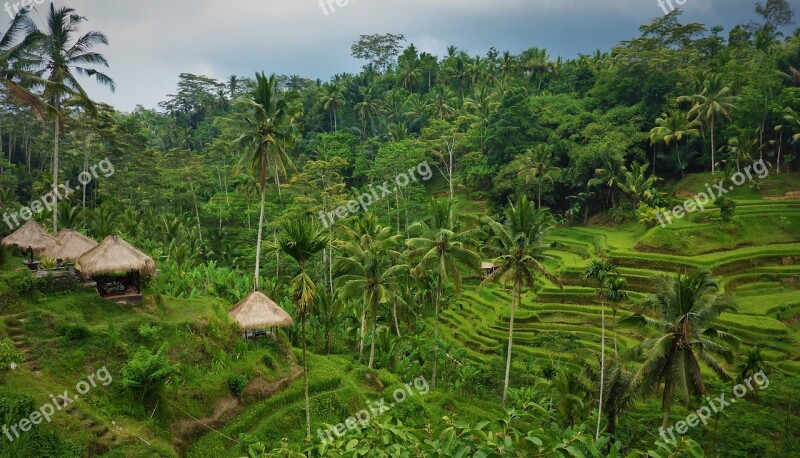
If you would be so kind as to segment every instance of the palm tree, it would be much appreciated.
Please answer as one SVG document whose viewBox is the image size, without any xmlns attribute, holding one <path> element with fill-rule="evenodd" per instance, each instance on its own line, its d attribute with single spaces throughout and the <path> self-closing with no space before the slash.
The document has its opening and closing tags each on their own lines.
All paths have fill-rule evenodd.
<svg viewBox="0 0 800 458">
<path fill-rule="evenodd" d="M 372 84 L 360 87 L 359 91 L 361 96 L 361 101 L 354 108 L 362 121 L 363 128 L 366 133 L 366 121 L 369 120 L 372 133 L 374 134 L 375 130 L 374 122 L 374 118 L 379 112 L 379 101 L 377 92 L 378 90 L 376 86 Z"/>
<path fill-rule="evenodd" d="M 31 64 L 35 64 L 38 59 L 34 52 L 34 48 L 41 41 L 42 36 L 27 16 L 28 10 L 23 10 L 14 16 L 8 29 L 0 37 L 0 83 L 8 90 L 9 94 L 22 103 L 30 107 L 40 119 L 44 120 L 46 107 L 44 103 L 26 87 L 36 82 L 37 78 L 28 68 Z"/>
<path fill-rule="evenodd" d="M 617 184 L 620 189 L 631 197 L 634 211 L 637 209 L 640 201 L 644 200 L 646 194 L 659 179 L 654 175 L 646 176 L 647 171 L 649 164 L 641 164 L 635 161 L 631 166 L 630 170 L 623 168 L 624 171 L 623 180 L 619 181 Z"/>
<path fill-rule="evenodd" d="M 635 403 L 637 397 L 631 386 L 633 378 L 633 374 L 625 369 L 621 360 L 617 357 L 605 368 L 605 389 L 603 393 L 604 402 L 602 410 L 606 417 L 608 423 L 607 428 L 608 433 L 612 435 L 615 433 L 617 418 L 624 410 Z"/>
<path fill-rule="evenodd" d="M 452 283 L 457 293 L 462 290 L 462 282 L 460 265 L 477 272 L 480 270 L 480 257 L 469 247 L 476 231 L 464 228 L 463 220 L 455 216 L 454 206 L 455 202 L 451 199 L 446 198 L 432 201 L 430 207 L 430 216 L 426 222 L 419 222 L 412 225 L 408 230 L 420 233 L 420 236 L 408 239 L 406 243 L 412 250 L 408 257 L 418 262 L 412 273 L 419 276 L 424 270 L 435 275 L 436 285 L 434 299 L 435 314 L 434 333 L 434 346 L 432 376 L 432 386 L 436 387 L 439 337 L 439 312 L 441 305 L 444 285 L 448 282 Z"/>
<path fill-rule="evenodd" d="M 679 144 L 682 139 L 686 137 L 688 145 L 688 139 L 699 134 L 699 122 L 696 120 L 689 121 L 685 113 L 677 109 L 673 109 L 667 113 L 663 113 L 660 117 L 655 120 L 656 126 L 650 132 L 650 139 L 651 145 L 662 142 L 667 146 L 674 142 L 675 146 L 675 155 L 682 175 L 684 174 L 685 168 L 681 158 Z M 655 159 L 654 161 L 654 171 L 655 169 Z"/>
<path fill-rule="evenodd" d="M 736 108 L 735 104 L 739 99 L 739 97 L 731 95 L 731 88 L 722 82 L 721 75 L 717 74 L 713 74 L 704 81 L 704 87 L 701 93 L 688 96 L 682 96 L 678 98 L 678 102 L 689 102 L 693 105 L 688 114 L 689 117 L 699 121 L 708 126 L 710 130 L 711 146 L 711 157 L 712 173 L 715 173 L 715 126 L 720 118 L 725 118 L 730 119 L 732 111 Z"/>
<path fill-rule="evenodd" d="M 391 265 L 391 259 L 401 255 L 394 248 L 400 243 L 401 235 L 392 236 L 390 227 L 380 225 L 375 215 L 367 214 L 362 219 L 357 230 L 348 229 L 348 241 L 342 248 L 346 256 L 339 260 L 337 271 L 343 274 L 336 279 L 340 287 L 339 293 L 345 298 L 354 298 L 360 296 L 363 302 L 362 317 L 362 340 L 359 359 L 363 357 L 363 338 L 367 324 L 366 319 L 369 314 L 371 326 L 371 346 L 368 367 L 372 368 L 374 363 L 375 331 L 379 307 L 396 298 L 394 289 L 396 279 L 399 273 L 408 268 L 404 265 Z"/>
<path fill-rule="evenodd" d="M 306 271 L 307 265 L 310 260 L 328 246 L 329 236 L 326 230 L 315 226 L 305 219 L 297 219 L 283 224 L 283 232 L 276 236 L 275 247 L 296 261 L 299 266 L 299 271 L 292 281 L 291 292 L 301 318 L 303 363 L 304 369 L 304 385 L 307 431 L 306 441 L 311 441 L 311 427 L 308 384 L 308 372 L 306 352 L 306 318 L 318 296 L 316 285 Z"/>
<path fill-rule="evenodd" d="M 600 392 L 598 410 L 598 420 L 595 440 L 599 439 L 600 423 L 602 417 L 604 389 L 605 365 L 605 317 L 604 312 L 608 281 L 609 277 L 617 274 L 617 265 L 606 261 L 592 261 L 584 270 L 584 280 L 593 279 L 599 283 L 599 288 L 598 293 L 601 299 L 601 347 Z"/>
<path fill-rule="evenodd" d="M 740 161 L 751 161 L 757 150 L 760 150 L 759 145 L 759 136 L 760 128 L 751 129 L 745 128 L 738 128 L 736 136 L 729 138 L 728 145 L 728 150 L 733 154 L 736 163 L 737 171 L 740 171 Z M 763 150 L 761 150 L 762 155 L 763 160 Z"/>
<path fill-rule="evenodd" d="M 700 362 L 711 369 L 721 378 L 731 381 L 731 376 L 713 355 L 722 356 L 729 364 L 733 358 L 732 352 L 726 345 L 738 345 L 738 338 L 710 326 L 723 311 L 735 310 L 732 304 L 718 294 L 719 286 L 705 271 L 698 271 L 687 276 L 660 276 L 657 281 L 657 292 L 647 297 L 646 304 L 654 308 L 659 317 L 652 318 L 639 314 L 633 314 L 623 319 L 621 323 L 650 327 L 658 331 L 662 335 L 643 341 L 637 348 L 635 353 L 646 353 L 645 360 L 634 376 L 632 384 L 637 390 L 653 391 L 663 382 L 662 406 L 664 410 L 663 424 L 665 428 L 669 425 L 670 411 L 676 393 L 688 404 L 692 394 L 703 394 L 707 392 L 700 368 Z"/>
<path fill-rule="evenodd" d="M 73 8 L 66 7 L 58 8 L 51 2 L 46 22 L 47 29 L 41 43 L 41 49 L 43 60 L 37 75 L 46 79 L 43 96 L 49 104 L 55 121 L 53 169 L 53 190 L 58 188 L 59 158 L 59 139 L 62 129 L 62 103 L 66 97 L 73 97 L 80 104 L 85 106 L 92 114 L 96 113 L 96 108 L 74 75 L 93 77 L 100 84 L 114 91 L 116 86 L 113 80 L 105 74 L 87 66 L 109 67 L 107 60 L 92 49 L 98 45 L 108 45 L 108 38 L 101 32 L 91 31 L 72 41 L 79 32 L 80 26 L 87 18 L 77 14 Z M 58 231 L 58 211 L 54 206 L 53 217 L 53 233 Z"/>
<path fill-rule="evenodd" d="M 561 280 L 540 262 L 548 258 L 543 253 L 550 245 L 544 242 L 545 235 L 556 225 L 553 216 L 548 210 L 536 209 L 526 196 L 522 194 L 516 204 L 510 202 L 505 212 L 506 219 L 502 224 L 490 219 L 485 220 L 492 234 L 490 249 L 498 255 L 492 262 L 497 265 L 497 269 L 483 280 L 481 286 L 493 282 L 514 285 L 510 313 L 508 346 L 503 395 L 503 407 L 506 403 L 510 374 L 515 310 L 519 307 L 523 287 L 535 288 L 537 273 L 563 288 Z"/>
<path fill-rule="evenodd" d="M 766 366 L 764 358 L 762 354 L 763 347 L 760 344 L 745 351 L 740 357 L 740 361 L 737 366 L 739 381 L 742 382 L 760 371 L 766 371 Z"/>
<path fill-rule="evenodd" d="M 585 403 L 589 398 L 589 388 L 584 377 L 583 371 L 579 371 L 559 370 L 555 378 L 550 383 L 550 388 L 552 399 L 555 409 L 567 422 L 570 427 L 575 425 L 576 415 L 583 411 Z"/>
<path fill-rule="evenodd" d="M 338 130 L 338 123 L 337 116 L 338 110 L 346 103 L 341 85 L 337 83 L 323 85 L 320 92 L 320 98 L 319 102 L 323 109 L 329 112 L 331 118 L 334 132 Z"/>
<path fill-rule="evenodd" d="M 616 190 L 619 186 L 620 181 L 623 179 L 626 170 L 622 158 L 615 154 L 605 153 L 600 156 L 604 166 L 595 170 L 595 176 L 587 182 L 588 187 L 592 187 L 604 185 L 608 188 L 612 208 L 616 206 Z"/>
<path fill-rule="evenodd" d="M 529 184 L 532 179 L 536 178 L 538 182 L 538 192 L 537 198 L 538 208 L 542 209 L 542 204 L 541 200 L 543 184 L 545 180 L 549 180 L 553 182 L 552 172 L 556 172 L 561 169 L 554 165 L 555 160 L 551 148 L 545 144 L 539 144 L 533 149 L 526 150 L 525 155 L 520 158 L 522 170 L 517 175 L 525 179 L 526 184 Z"/>
<path fill-rule="evenodd" d="M 244 132 L 234 141 L 244 152 L 237 169 L 247 166 L 257 175 L 259 188 L 261 194 L 259 223 L 257 241 L 254 281 L 254 288 L 258 291 L 260 274 L 260 268 L 266 200 L 266 181 L 269 174 L 273 172 L 277 188 L 280 193 L 280 176 L 287 174 L 287 168 L 294 166 L 286 150 L 294 143 L 298 117 L 302 108 L 295 103 L 297 98 L 295 93 L 282 94 L 278 87 L 278 81 L 274 74 L 267 78 L 263 72 L 256 75 L 256 86 L 254 92 L 240 99 L 239 103 L 249 112 L 246 116 L 233 119 L 234 128 Z"/>
</svg>

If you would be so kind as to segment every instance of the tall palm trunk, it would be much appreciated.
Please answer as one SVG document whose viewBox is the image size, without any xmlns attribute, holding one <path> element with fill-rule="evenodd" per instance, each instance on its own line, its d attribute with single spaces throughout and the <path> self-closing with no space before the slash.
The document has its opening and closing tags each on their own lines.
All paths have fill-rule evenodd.
<svg viewBox="0 0 800 458">
<path fill-rule="evenodd" d="M 397 311 L 397 302 L 396 298 L 394 299 L 393 300 L 393 314 L 394 322 L 396 330 L 397 337 L 401 337 L 401 335 L 399 327 Z"/>
<path fill-rule="evenodd" d="M 520 279 L 515 280 L 510 316 L 508 343 L 506 366 L 502 404 L 504 408 L 507 400 L 507 394 L 509 386 L 511 364 L 513 340 L 513 335 L 515 312 L 520 300 Z"/>
<path fill-rule="evenodd" d="M 377 318 L 376 313 L 373 313 L 371 329 L 370 334 L 371 332 L 371 340 L 370 353 L 368 367 L 369 369 L 373 369 L 374 363 L 375 346 L 376 334 L 375 335 L 376 329 L 376 324 Z"/>
<path fill-rule="evenodd" d="M 254 282 L 254 289 L 259 290 L 260 266 L 260 262 L 263 232 L 265 211 L 266 191 L 265 183 L 262 182 L 261 191 L 260 214 L 257 241 L 257 247 Z"/>
<path fill-rule="evenodd" d="M 600 392 L 598 410 L 598 417 L 595 441 L 599 439 L 600 428 L 602 417 L 604 385 L 605 339 L 605 328 L 604 303 L 601 299 L 601 355 L 600 388 Z"/>
<path fill-rule="evenodd" d="M 442 291 L 442 273 L 440 273 L 437 282 L 437 286 L 435 304 L 435 315 L 434 338 L 434 352 L 433 357 L 432 380 L 432 388 L 436 388 L 438 353 L 439 327 L 439 310 Z"/>
<path fill-rule="evenodd" d="M 53 213 L 52 223 L 53 227 L 53 234 L 58 233 L 58 207 L 57 203 L 59 171 L 59 146 L 60 120 L 58 115 L 58 111 L 60 108 L 58 99 L 56 99 L 55 132 L 54 130 L 54 145 L 53 168 L 53 187 L 52 191 L 54 194 L 54 198 L 55 202 L 52 209 Z"/>
<path fill-rule="evenodd" d="M 304 373 L 304 387 L 306 419 L 307 433 L 306 438 L 306 442 L 310 442 L 311 438 L 311 429 L 310 410 L 309 395 L 308 374 L 306 348 L 306 318 L 305 313 L 301 313 L 302 341 L 302 348 Z"/>
<path fill-rule="evenodd" d="M 711 138 L 711 154 L 712 170 L 712 174 L 715 173 L 715 134 L 714 123 L 715 119 L 716 118 L 712 117 L 710 130 L 711 130 L 710 134 Z"/>
<path fill-rule="evenodd" d="M 365 300 L 362 308 L 361 319 L 360 335 L 359 350 L 359 362 L 361 363 L 363 360 L 363 353 L 366 334 L 366 302 Z"/>
</svg>

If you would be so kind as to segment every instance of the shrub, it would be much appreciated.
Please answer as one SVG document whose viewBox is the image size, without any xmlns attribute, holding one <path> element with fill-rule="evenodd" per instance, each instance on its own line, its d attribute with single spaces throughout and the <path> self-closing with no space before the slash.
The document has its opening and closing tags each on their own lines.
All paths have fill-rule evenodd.
<svg viewBox="0 0 800 458">
<path fill-rule="evenodd" d="M 36 286 L 36 281 L 29 271 L 25 270 L 18 270 L 5 275 L 2 279 L 3 283 L 17 296 L 29 296 L 34 290 Z"/>
<path fill-rule="evenodd" d="M 36 280 L 35 285 L 36 289 L 42 293 L 48 295 L 61 295 L 71 293 L 77 290 L 78 286 L 77 280 L 71 276 L 56 277 L 52 275 L 47 275 Z"/>
<path fill-rule="evenodd" d="M 275 362 L 273 357 L 268 353 L 263 356 L 262 360 L 265 366 L 270 369 L 274 369 L 275 365 Z"/>
<path fill-rule="evenodd" d="M 247 376 L 238 374 L 235 374 L 230 376 L 227 382 L 229 390 L 236 396 L 241 395 L 246 387 L 249 381 Z"/>
<path fill-rule="evenodd" d="M 24 358 L 21 352 L 16 349 L 13 343 L 10 339 L 5 338 L 0 341 L 0 373 L 8 371 L 12 363 L 19 364 Z"/>
<path fill-rule="evenodd" d="M 721 196 L 714 201 L 714 203 L 720 210 L 722 221 L 726 223 L 731 221 L 732 217 L 734 216 L 735 210 L 737 205 L 736 202 L 729 198 L 724 196 Z"/>
<path fill-rule="evenodd" d="M 88 327 L 84 324 L 80 323 L 81 324 L 63 324 L 59 326 L 59 334 L 66 338 L 67 340 L 72 341 L 80 341 L 84 340 L 89 337 L 91 333 Z"/>
<path fill-rule="evenodd" d="M 164 355 L 167 345 L 163 345 L 156 354 L 145 348 L 141 348 L 135 353 L 134 357 L 127 362 L 123 369 L 123 387 L 137 391 L 144 397 L 159 395 L 166 381 L 175 371 L 175 367 L 171 365 Z"/>
</svg>

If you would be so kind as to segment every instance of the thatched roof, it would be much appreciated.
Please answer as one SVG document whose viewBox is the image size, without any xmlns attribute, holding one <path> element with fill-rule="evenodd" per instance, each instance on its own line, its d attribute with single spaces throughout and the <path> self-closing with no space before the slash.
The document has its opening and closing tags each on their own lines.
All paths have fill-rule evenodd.
<svg viewBox="0 0 800 458">
<path fill-rule="evenodd" d="M 138 272 L 144 275 L 153 275 L 156 271 L 156 265 L 152 258 L 143 253 L 119 237 L 113 235 L 107 237 L 97 246 L 90 251 L 82 255 L 78 260 L 76 267 L 85 277 L 133 272 Z"/>
<path fill-rule="evenodd" d="M 35 220 L 31 219 L 10 235 L 2 240 L 2 245 L 7 246 L 15 246 L 22 250 L 33 249 L 34 253 L 38 254 L 49 248 L 55 247 L 59 244 L 54 237 L 40 225 Z"/>
<path fill-rule="evenodd" d="M 481 264 L 481 268 L 485 270 L 496 269 L 498 266 L 495 264 L 491 262 L 482 262 Z"/>
<path fill-rule="evenodd" d="M 78 232 L 71 229 L 64 229 L 55 236 L 55 240 L 59 242 L 60 245 L 49 248 L 43 253 L 47 256 L 58 259 L 74 261 L 78 260 L 82 255 L 90 251 L 99 245 L 95 240 L 89 238 Z"/>
<path fill-rule="evenodd" d="M 255 291 L 235 306 L 228 312 L 228 316 L 239 324 L 243 329 L 255 329 L 273 327 L 291 327 L 294 323 L 290 315 L 268 297 L 259 291 Z"/>
</svg>

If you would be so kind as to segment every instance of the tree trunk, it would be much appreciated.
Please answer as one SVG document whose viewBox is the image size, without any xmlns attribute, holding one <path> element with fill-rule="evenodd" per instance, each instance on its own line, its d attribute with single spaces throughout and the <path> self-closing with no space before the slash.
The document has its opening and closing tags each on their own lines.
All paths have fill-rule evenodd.
<svg viewBox="0 0 800 458">
<path fill-rule="evenodd" d="M 327 355 L 331 355 L 331 332 L 330 330 L 326 330 L 325 335 L 326 339 L 325 350 Z"/>
<path fill-rule="evenodd" d="M 441 272 L 438 278 L 438 280 L 435 303 L 435 316 L 434 339 L 433 370 L 432 368 L 432 386 L 435 390 L 436 386 L 437 369 L 438 355 L 439 324 L 439 312 L 442 284 Z"/>
<path fill-rule="evenodd" d="M 359 362 L 361 363 L 363 360 L 363 355 L 364 345 L 366 333 L 366 301 L 365 301 L 362 308 L 361 321 L 360 335 L 359 352 Z"/>
<path fill-rule="evenodd" d="M 777 159 L 776 170 L 777 174 L 780 174 L 780 161 L 781 157 L 782 139 L 782 130 L 779 135 L 779 141 L 777 155 Z"/>
<path fill-rule="evenodd" d="M 538 208 L 541 209 L 542 207 L 541 199 L 542 193 L 542 187 L 543 183 L 541 177 L 539 181 L 538 192 Z"/>
<path fill-rule="evenodd" d="M 598 417 L 595 441 L 599 439 L 600 428 L 602 416 L 604 385 L 604 377 L 605 345 L 605 329 L 604 306 L 603 301 L 601 301 L 601 351 L 600 386 L 600 393 L 598 409 Z"/>
<path fill-rule="evenodd" d="M 376 330 L 376 325 L 377 317 L 375 312 L 373 316 L 371 328 L 371 343 L 369 360 L 368 367 L 369 369 L 373 369 L 374 365 L 375 344 L 376 336 L 375 334 Z"/>
<path fill-rule="evenodd" d="M 310 408 L 309 396 L 308 377 L 308 372 L 306 350 L 306 318 L 305 313 L 301 313 L 302 339 L 302 347 L 304 374 L 304 391 L 305 399 L 306 421 L 307 430 L 306 441 L 307 443 L 311 441 L 311 431 Z"/>
<path fill-rule="evenodd" d="M 401 335 L 399 327 L 397 311 L 397 302 L 395 298 L 393 301 L 393 314 L 396 331 L 397 336 L 401 338 Z"/>
<path fill-rule="evenodd" d="M 54 235 L 58 232 L 58 188 L 59 156 L 59 145 L 60 121 L 57 112 L 55 116 L 54 146 L 53 169 L 53 190 L 55 202 L 53 206 L 53 216 L 52 221 Z M 60 109 L 58 100 L 56 98 L 56 112 Z"/>
<path fill-rule="evenodd" d="M 264 221 L 266 194 L 265 183 L 262 183 L 261 192 L 260 213 L 258 231 L 256 261 L 254 279 L 254 290 L 259 290 L 260 266 L 260 262 Z"/>
<path fill-rule="evenodd" d="M 515 309 L 518 305 L 520 300 L 520 282 L 518 278 L 515 282 L 510 313 L 510 317 L 508 341 L 507 357 L 502 403 L 503 407 L 505 408 L 507 400 L 507 396 L 509 385 L 510 375 L 512 356 L 513 336 L 514 319 L 515 315 Z"/>
<path fill-rule="evenodd" d="M 711 131 L 710 133 L 711 137 L 711 154 L 712 170 L 712 174 L 715 173 L 715 138 L 714 125 L 714 121 L 712 118 Z"/>
</svg>

